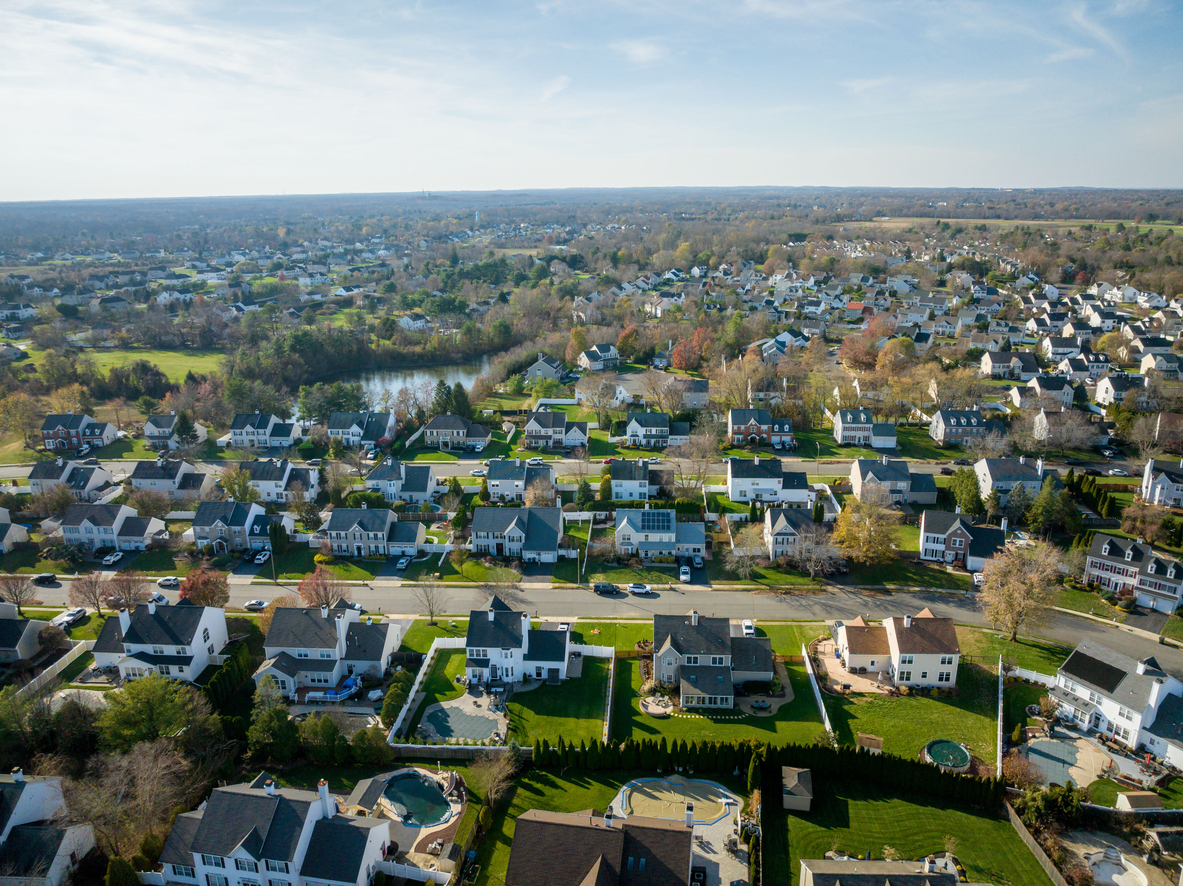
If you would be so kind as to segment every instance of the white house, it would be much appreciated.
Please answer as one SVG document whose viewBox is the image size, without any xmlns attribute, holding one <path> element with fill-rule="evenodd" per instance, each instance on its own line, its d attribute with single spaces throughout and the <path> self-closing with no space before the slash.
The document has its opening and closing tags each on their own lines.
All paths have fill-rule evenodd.
<svg viewBox="0 0 1183 886">
<path fill-rule="evenodd" d="M 795 558 L 799 551 L 798 543 L 802 533 L 815 526 L 811 513 L 806 510 L 798 508 L 768 508 L 764 514 L 764 539 L 769 558 L 775 561 L 782 557 Z"/>
<path fill-rule="evenodd" d="M 112 474 L 102 467 L 97 460 L 74 461 L 59 458 L 52 461 L 39 461 L 34 464 L 28 477 L 30 492 L 34 495 L 48 492 L 64 484 L 79 501 L 94 502 L 115 495 L 117 490 Z"/>
<path fill-rule="evenodd" d="M 634 460 L 613 460 L 609 467 L 612 501 L 646 501 L 658 495 L 663 486 L 672 486 L 672 471 L 659 469 L 651 466 L 641 457 Z"/>
<path fill-rule="evenodd" d="M 327 538 L 335 555 L 354 557 L 377 557 L 414 556 L 426 541 L 426 530 L 422 522 L 415 520 L 399 521 L 393 511 L 383 508 L 335 508 L 331 513 L 328 521 L 309 541 L 310 546 L 317 547 Z"/>
<path fill-rule="evenodd" d="M 676 513 L 673 509 L 647 508 L 617 508 L 615 519 L 615 545 L 617 552 L 623 555 L 635 555 L 647 560 L 670 560 L 681 558 L 702 557 L 706 552 L 705 523 L 681 522 L 676 519 Z"/>
<path fill-rule="evenodd" d="M 479 684 L 523 682 L 528 679 L 557 683 L 567 678 L 567 665 L 570 658 L 571 636 L 569 629 L 532 629 L 529 613 L 513 611 L 500 597 L 494 595 L 485 608 L 471 611 L 465 640 L 466 658 L 466 674 L 470 680 Z"/>
<path fill-rule="evenodd" d="M 672 693 L 683 709 L 708 708 L 733 709 L 735 701 L 735 687 L 751 682 L 764 684 L 771 681 L 774 670 L 770 639 L 761 637 L 744 637 L 741 630 L 726 618 L 702 616 L 695 610 L 686 615 L 653 615 L 654 668 L 659 683 L 672 687 Z"/>
<path fill-rule="evenodd" d="M 491 499 L 499 502 L 514 501 L 520 502 L 524 500 L 525 492 L 532 484 L 539 483 L 553 487 L 555 480 L 554 469 L 549 465 L 529 465 L 520 458 L 510 459 L 494 459 L 489 462 L 487 477 L 487 484 Z"/>
<path fill-rule="evenodd" d="M 571 421 L 564 412 L 542 410 L 529 413 L 524 426 L 523 445 L 527 448 L 546 448 L 561 449 L 586 446 L 588 439 L 588 423 L 584 421 Z"/>
<path fill-rule="evenodd" d="M 936 504 L 937 488 L 931 474 L 911 473 L 909 463 L 903 459 L 893 460 L 884 455 L 881 459 L 857 459 L 851 464 L 850 477 L 853 495 L 861 501 L 865 490 L 874 487 L 880 488 L 889 496 L 891 501 L 903 503 Z"/>
<path fill-rule="evenodd" d="M 112 548 L 122 551 L 143 551 L 153 542 L 167 540 L 168 534 L 164 522 L 158 518 L 141 518 L 134 509 L 126 505 L 104 504 L 76 504 L 70 506 L 61 520 L 63 539 L 66 544 L 79 545 L 90 550 L 98 548 Z"/>
<path fill-rule="evenodd" d="M 278 447 L 283 448 L 294 446 L 302 437 L 302 431 L 297 424 L 284 421 L 272 414 L 256 412 L 236 415 L 231 425 L 229 442 L 232 447 L 237 449 Z"/>
<path fill-rule="evenodd" d="M 809 484 L 805 471 L 783 471 L 781 459 L 756 456 L 750 460 L 735 458 L 727 458 L 727 495 L 734 502 L 745 502 L 756 501 L 777 503 L 784 507 L 811 508 L 816 500 L 816 493 Z"/>
<path fill-rule="evenodd" d="M 587 371 L 598 371 L 615 368 L 619 362 L 619 354 L 614 344 L 606 343 L 596 345 L 589 349 L 582 352 L 578 359 L 578 366 Z"/>
<path fill-rule="evenodd" d="M 13 524 L 11 520 L 9 509 L 0 507 L 0 554 L 10 553 L 15 545 L 27 542 L 29 537 L 27 528 L 20 524 Z"/>
<path fill-rule="evenodd" d="M 0 775 L 0 862 L 5 882 L 22 886 L 61 886 L 72 881 L 77 863 L 95 847 L 93 828 L 88 824 L 65 824 L 69 819 L 59 776 L 26 776 L 21 768 L 15 768 L 10 774 Z"/>
<path fill-rule="evenodd" d="M 894 617 L 887 619 L 880 625 L 869 625 L 861 616 L 837 628 L 837 651 L 847 671 L 853 673 L 874 673 L 898 686 L 950 687 L 956 685 L 960 651 L 953 619 L 937 617 L 926 607 L 915 616 Z"/>
<path fill-rule="evenodd" d="M 410 331 L 422 332 L 430 330 L 432 324 L 428 318 L 419 312 L 413 312 L 403 316 L 398 321 L 401 328 Z"/>
<path fill-rule="evenodd" d="M 347 447 L 355 447 L 368 444 L 372 447 L 377 447 L 380 440 L 393 438 L 397 431 L 397 417 L 392 413 L 331 413 L 326 425 L 329 439 L 340 438 Z"/>
<path fill-rule="evenodd" d="M 461 416 L 447 414 L 434 416 L 423 429 L 422 440 L 426 446 L 448 451 L 457 450 L 482 450 L 490 444 L 492 437 L 492 430 Z"/>
<path fill-rule="evenodd" d="M 171 450 L 179 448 L 180 442 L 177 438 L 176 429 L 178 416 L 176 412 L 151 415 L 145 422 L 143 428 L 145 442 L 150 448 L 164 450 Z M 193 423 L 195 443 L 204 442 L 208 437 L 208 430 L 203 426 L 197 423 Z"/>
<path fill-rule="evenodd" d="M 520 558 L 527 562 L 555 563 L 558 559 L 564 524 L 563 513 L 560 508 L 536 507 L 519 508 L 477 507 L 474 512 L 472 522 L 472 549 L 474 553 L 503 557 Z"/>
<path fill-rule="evenodd" d="M 1002 504 L 1006 503 L 1013 488 L 1021 483 L 1026 489 L 1032 501 L 1040 493 L 1044 480 L 1044 459 L 1039 459 L 1032 465 L 1024 455 L 1017 458 L 1001 458 L 981 459 L 973 466 L 978 478 L 979 492 L 984 501 L 992 492 L 997 491 Z"/>
<path fill-rule="evenodd" d="M 400 501 L 415 504 L 431 501 L 435 494 L 442 489 L 431 464 L 418 464 L 399 461 L 387 456 L 372 469 L 365 481 L 367 491 L 381 493 L 389 502 Z"/>
<path fill-rule="evenodd" d="M 1156 459 L 1150 458 L 1144 468 L 1140 495 L 1145 502 L 1166 507 L 1183 507 L 1183 459 L 1179 466 L 1156 463 Z"/>
<path fill-rule="evenodd" d="M 690 426 L 688 422 L 671 422 L 670 417 L 667 413 L 655 412 L 629 413 L 626 420 L 626 440 L 628 446 L 636 448 L 664 448 L 670 446 L 684 445 L 689 442 Z"/>
<path fill-rule="evenodd" d="M 196 606 L 183 600 L 175 605 L 140 604 L 132 612 L 122 608 L 115 617 L 107 619 L 92 650 L 96 666 L 102 668 L 115 667 L 123 679 L 134 679 L 154 673 L 194 683 L 211 662 L 212 657 L 220 655 L 228 640 L 224 610 L 220 608 Z"/>
<path fill-rule="evenodd" d="M 250 485 L 258 494 L 261 501 L 283 503 L 294 501 L 313 501 L 320 494 L 319 469 L 315 467 L 297 467 L 286 459 L 259 459 L 259 460 L 239 462 L 238 469 L 247 473 Z"/>
<path fill-rule="evenodd" d="M 138 490 L 149 490 L 162 493 L 174 499 L 190 498 L 212 490 L 216 482 L 214 477 L 210 474 L 198 472 L 193 464 L 182 460 L 169 460 L 161 457 L 154 460 L 138 460 L 130 476 L 131 485 Z"/>
<path fill-rule="evenodd" d="M 254 527 L 261 525 L 267 518 L 263 506 L 258 503 L 245 503 L 229 501 L 208 501 L 199 503 L 192 524 L 191 532 L 198 550 L 209 544 L 216 553 L 271 547 L 269 540 L 265 535 L 262 541 L 255 542 L 259 536 Z"/>
</svg>

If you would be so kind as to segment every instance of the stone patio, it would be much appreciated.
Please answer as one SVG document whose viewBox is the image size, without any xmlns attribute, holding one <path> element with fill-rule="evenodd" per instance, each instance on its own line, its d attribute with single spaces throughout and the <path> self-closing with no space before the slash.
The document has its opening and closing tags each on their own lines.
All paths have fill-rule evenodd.
<svg viewBox="0 0 1183 886">
<path fill-rule="evenodd" d="M 494 732 L 507 735 L 508 721 L 505 714 L 491 711 L 489 707 L 492 698 L 490 694 L 470 688 L 458 698 L 432 705 L 425 710 L 420 723 L 420 730 L 428 733 L 427 737 L 448 740 L 469 740 L 482 741 L 491 738 Z"/>
<path fill-rule="evenodd" d="M 785 693 L 783 697 L 742 697 L 736 699 L 736 708 L 743 713 L 755 716 L 772 716 L 783 706 L 793 701 L 795 695 L 791 685 L 785 664 L 778 661 L 774 663 L 774 671 L 782 686 Z M 763 710 L 753 710 L 752 701 L 768 702 L 770 706 Z"/>
<path fill-rule="evenodd" d="M 1083 863 L 1087 854 L 1102 851 L 1107 848 L 1116 848 L 1122 853 L 1124 862 L 1140 871 L 1146 878 L 1147 886 L 1176 886 L 1177 880 L 1167 874 L 1161 869 L 1144 861 L 1140 853 L 1131 844 L 1111 834 L 1093 831 L 1069 831 L 1062 834 L 1064 849 Z"/>
<path fill-rule="evenodd" d="M 847 672 L 839 658 L 835 658 L 836 645 L 832 637 L 819 641 L 816 648 L 821 664 L 819 677 L 823 680 L 823 688 L 835 694 L 842 693 L 841 687 L 845 684 L 849 684 L 851 693 L 870 693 L 887 694 L 887 686 L 877 683 L 875 674 L 870 673 L 862 675 Z"/>
</svg>

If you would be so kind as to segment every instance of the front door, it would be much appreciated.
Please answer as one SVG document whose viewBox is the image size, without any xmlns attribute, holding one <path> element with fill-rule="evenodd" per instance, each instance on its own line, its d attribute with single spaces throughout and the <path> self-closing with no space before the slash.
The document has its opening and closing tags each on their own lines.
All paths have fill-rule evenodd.
<svg viewBox="0 0 1183 886">
<path fill-rule="evenodd" d="M 498 542 L 496 546 L 496 550 L 497 556 L 504 556 L 504 543 Z"/>
<path fill-rule="evenodd" d="M 355 544 L 355 552 L 356 556 L 361 557 L 364 555 L 364 548 L 362 544 Z"/>
</svg>

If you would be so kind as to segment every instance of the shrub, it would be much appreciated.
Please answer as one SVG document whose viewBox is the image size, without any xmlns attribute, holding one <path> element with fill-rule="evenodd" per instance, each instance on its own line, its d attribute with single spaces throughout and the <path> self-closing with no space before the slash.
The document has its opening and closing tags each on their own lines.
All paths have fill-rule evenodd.
<svg viewBox="0 0 1183 886">
<path fill-rule="evenodd" d="M 139 886 L 139 880 L 131 863 L 125 859 L 118 856 L 110 860 L 107 869 L 105 881 L 105 886 Z"/>
<path fill-rule="evenodd" d="M 328 565 L 336 562 L 335 556 L 331 554 L 318 553 L 314 555 L 314 562 L 319 565 Z"/>
</svg>

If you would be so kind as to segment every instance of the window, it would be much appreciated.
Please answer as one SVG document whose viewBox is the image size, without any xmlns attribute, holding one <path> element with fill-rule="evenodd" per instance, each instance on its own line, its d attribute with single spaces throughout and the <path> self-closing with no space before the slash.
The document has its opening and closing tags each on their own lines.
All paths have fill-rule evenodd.
<svg viewBox="0 0 1183 886">
<path fill-rule="evenodd" d="M 187 654 L 187 648 L 179 646 L 174 648 L 174 654 L 179 656 L 183 656 Z"/>
<path fill-rule="evenodd" d="M 699 663 L 699 656 L 695 655 L 687 656 L 686 655 L 684 665 L 697 666 Z"/>
<path fill-rule="evenodd" d="M 938 683 L 951 683 L 951 672 L 943 671 L 938 673 Z"/>
<path fill-rule="evenodd" d="M 173 865 L 173 871 L 175 876 L 187 878 L 191 879 L 195 878 L 195 871 L 192 865 Z"/>
<path fill-rule="evenodd" d="M 164 646 L 154 645 L 152 647 L 152 654 L 157 655 L 164 655 Z"/>
<path fill-rule="evenodd" d="M 225 876 L 216 874 L 207 874 L 206 878 L 208 886 L 228 886 L 228 881 Z"/>
<path fill-rule="evenodd" d="M 202 864 L 208 867 L 225 868 L 225 863 L 223 858 L 216 856 L 202 854 Z"/>
<path fill-rule="evenodd" d="M 725 656 L 711 656 L 711 666 L 723 666 L 725 662 Z"/>
<path fill-rule="evenodd" d="M 1118 713 L 1120 718 L 1127 720 L 1133 720 L 1133 712 L 1125 707 L 1120 707 Z"/>
<path fill-rule="evenodd" d="M 333 650 L 325 649 L 321 649 L 319 658 L 324 659 L 333 659 Z"/>
<path fill-rule="evenodd" d="M 171 670 L 169 665 L 159 665 L 157 668 L 158 673 L 165 676 L 171 676 Z"/>
<path fill-rule="evenodd" d="M 210 639 L 210 632 L 208 628 L 203 629 L 203 642 L 208 642 Z"/>
<path fill-rule="evenodd" d="M 298 649 L 296 653 L 296 657 L 302 659 L 309 658 L 309 653 L 307 649 Z"/>
<path fill-rule="evenodd" d="M 911 671 L 900 671 L 897 683 L 898 682 L 902 683 L 906 683 L 911 681 Z"/>
<path fill-rule="evenodd" d="M 270 872 L 285 873 L 285 874 L 289 872 L 289 866 L 287 862 L 270 860 L 265 860 L 266 870 Z"/>
<path fill-rule="evenodd" d="M 899 663 L 901 666 L 908 665 L 912 665 L 914 662 L 914 656 L 910 654 L 906 655 L 901 655 Z"/>
<path fill-rule="evenodd" d="M 953 665 L 954 661 L 954 656 L 950 655 L 942 655 L 940 661 L 940 665 L 945 666 L 949 666 Z"/>
<path fill-rule="evenodd" d="M 242 871 L 246 871 L 254 873 L 258 873 L 258 864 L 251 860 L 236 858 L 235 863 L 236 870 Z"/>
</svg>

